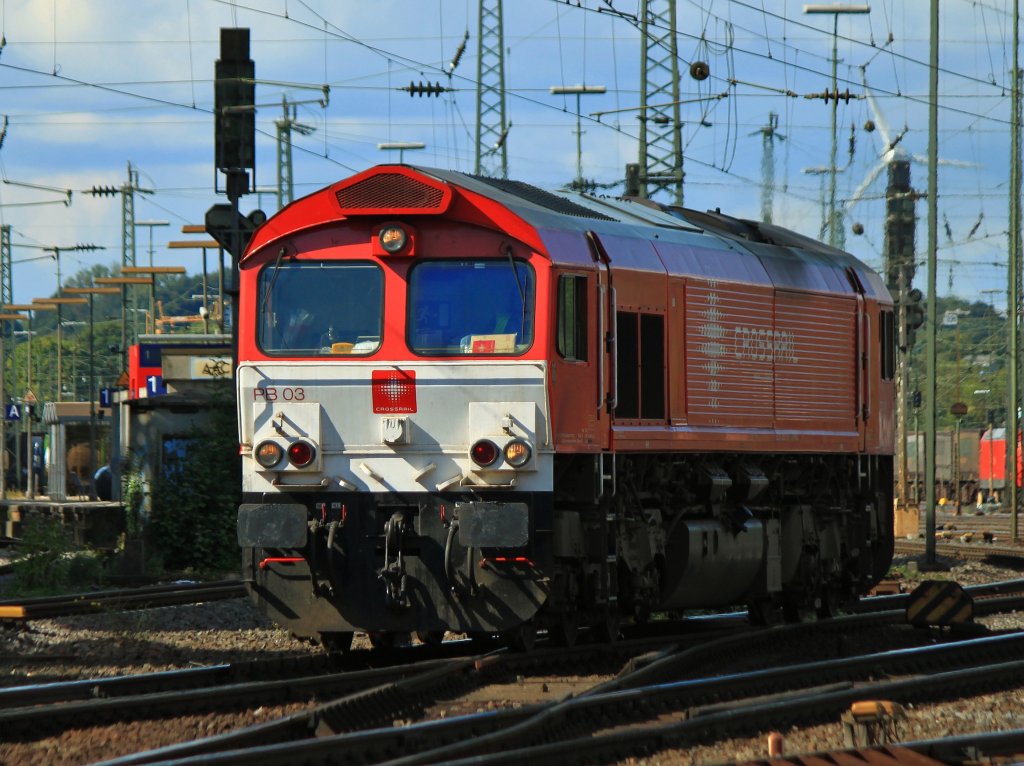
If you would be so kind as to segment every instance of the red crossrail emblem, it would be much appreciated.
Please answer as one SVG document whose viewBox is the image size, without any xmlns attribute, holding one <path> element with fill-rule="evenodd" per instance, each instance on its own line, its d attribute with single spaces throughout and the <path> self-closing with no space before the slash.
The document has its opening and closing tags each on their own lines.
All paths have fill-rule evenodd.
<svg viewBox="0 0 1024 766">
<path fill-rule="evenodd" d="M 397 370 L 373 370 L 372 375 L 372 398 L 373 412 L 383 414 L 400 414 L 415 413 L 417 409 L 415 371 Z"/>
</svg>

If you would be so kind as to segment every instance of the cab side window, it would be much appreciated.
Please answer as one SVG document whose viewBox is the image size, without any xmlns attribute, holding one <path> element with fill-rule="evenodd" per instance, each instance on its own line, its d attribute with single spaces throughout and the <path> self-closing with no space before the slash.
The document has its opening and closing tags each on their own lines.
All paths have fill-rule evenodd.
<svg viewBox="0 0 1024 766">
<path fill-rule="evenodd" d="M 561 357 L 569 361 L 586 361 L 588 354 L 587 297 L 587 277 L 578 275 L 564 275 L 559 278 L 558 291 L 557 320 L 557 350 Z"/>
</svg>

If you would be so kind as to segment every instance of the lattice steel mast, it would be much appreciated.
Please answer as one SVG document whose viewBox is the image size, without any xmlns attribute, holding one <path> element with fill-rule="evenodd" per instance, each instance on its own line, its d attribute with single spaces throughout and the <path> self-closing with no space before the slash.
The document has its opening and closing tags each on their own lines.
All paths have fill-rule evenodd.
<svg viewBox="0 0 1024 766">
<path fill-rule="evenodd" d="M 772 110 L 769 114 L 768 124 L 755 133 L 762 134 L 762 169 L 761 211 L 762 221 L 766 223 L 773 223 L 773 218 L 775 175 L 774 141 L 785 141 L 785 136 L 778 132 L 778 114 Z"/>
<path fill-rule="evenodd" d="M 5 224 L 0 227 L 0 305 L 13 304 L 12 254 L 11 239 L 11 225 Z M 15 381 L 14 356 L 14 346 L 12 333 L 13 325 L 5 321 L 0 329 L 4 334 L 5 341 L 3 357 L 0 361 L 4 371 L 4 389 L 10 388 L 10 381 Z M 6 404 L 7 400 L 5 389 L 0 394 L 0 404 Z M 10 377 L 5 374 L 9 368 L 11 372 Z"/>
<path fill-rule="evenodd" d="M 505 141 L 508 129 L 506 117 L 503 30 L 502 0 L 480 0 L 478 26 L 477 107 L 475 173 L 494 177 L 507 178 L 507 150 Z"/>
<path fill-rule="evenodd" d="M 679 73 L 676 37 L 676 0 L 643 0 L 641 16 L 641 98 L 639 160 L 640 168 L 639 197 L 652 197 L 659 192 L 669 192 L 674 204 L 682 205 L 684 200 L 683 187 L 684 174 L 681 135 Z"/>
<path fill-rule="evenodd" d="M 294 190 L 292 142 L 292 131 L 296 132 L 302 135 L 309 135 L 314 131 L 313 127 L 297 122 L 297 116 L 296 107 L 293 103 L 289 113 L 289 104 L 286 98 L 282 95 L 282 104 L 283 116 L 275 121 L 277 137 L 277 182 L 276 199 L 278 211 L 294 200 Z"/>
</svg>

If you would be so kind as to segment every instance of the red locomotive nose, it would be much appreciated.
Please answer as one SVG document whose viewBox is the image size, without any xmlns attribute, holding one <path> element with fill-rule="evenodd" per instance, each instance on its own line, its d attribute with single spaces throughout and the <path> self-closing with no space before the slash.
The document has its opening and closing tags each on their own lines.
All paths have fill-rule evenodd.
<svg viewBox="0 0 1024 766">
<path fill-rule="evenodd" d="M 303 441 L 297 441 L 289 446 L 287 452 L 290 463 L 297 467 L 303 467 L 309 465 L 313 460 L 315 456 L 315 448 L 310 444 Z"/>
</svg>

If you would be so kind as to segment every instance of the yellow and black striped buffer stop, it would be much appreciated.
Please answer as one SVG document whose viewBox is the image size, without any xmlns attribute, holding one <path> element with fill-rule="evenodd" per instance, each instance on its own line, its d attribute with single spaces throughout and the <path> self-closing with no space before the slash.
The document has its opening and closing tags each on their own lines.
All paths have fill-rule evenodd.
<svg viewBox="0 0 1024 766">
<path fill-rule="evenodd" d="M 924 581 L 909 595 L 906 608 L 906 617 L 908 622 L 916 626 L 953 626 L 972 622 L 974 615 L 974 604 L 971 598 L 958 583 L 951 581 Z"/>
</svg>

